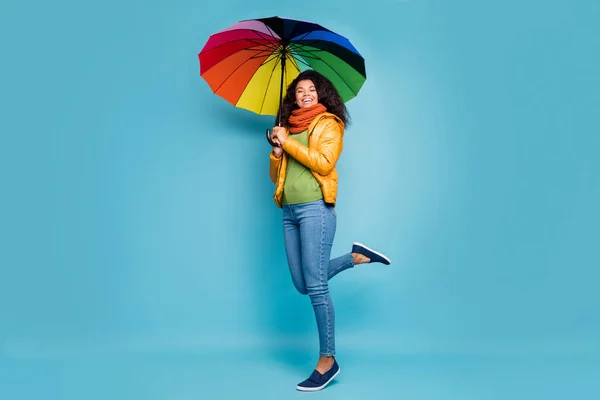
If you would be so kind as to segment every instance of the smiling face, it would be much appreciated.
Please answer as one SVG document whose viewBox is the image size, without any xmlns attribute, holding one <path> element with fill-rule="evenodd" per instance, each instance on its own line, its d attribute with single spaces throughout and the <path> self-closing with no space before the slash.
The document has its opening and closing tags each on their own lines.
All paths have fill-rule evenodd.
<svg viewBox="0 0 600 400">
<path fill-rule="evenodd" d="M 313 105 L 318 104 L 318 94 L 313 82 L 310 80 L 302 80 L 297 83 L 295 91 L 296 95 L 296 103 L 300 108 L 304 108 L 309 107 Z"/>
</svg>

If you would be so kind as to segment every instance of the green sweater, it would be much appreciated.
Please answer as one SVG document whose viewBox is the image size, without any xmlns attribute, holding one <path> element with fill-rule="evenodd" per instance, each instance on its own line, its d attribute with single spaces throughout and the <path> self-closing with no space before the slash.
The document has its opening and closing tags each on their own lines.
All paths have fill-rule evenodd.
<svg viewBox="0 0 600 400">
<path fill-rule="evenodd" d="M 296 204 L 305 203 L 318 200 L 323 198 L 322 191 L 318 182 L 309 169 L 289 155 L 286 170 L 286 177 L 284 187 L 282 202 L 283 205 Z M 289 136 L 303 145 L 308 147 L 308 130 L 303 132 Z"/>
</svg>

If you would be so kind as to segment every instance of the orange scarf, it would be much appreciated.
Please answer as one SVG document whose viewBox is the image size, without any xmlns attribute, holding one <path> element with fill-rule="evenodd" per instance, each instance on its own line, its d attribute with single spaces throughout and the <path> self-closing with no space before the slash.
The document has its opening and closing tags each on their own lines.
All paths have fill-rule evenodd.
<svg viewBox="0 0 600 400">
<path fill-rule="evenodd" d="M 302 132 L 306 130 L 315 117 L 327 111 L 326 107 L 320 103 L 304 108 L 300 108 L 293 111 L 288 119 L 290 133 L 294 134 Z"/>
</svg>

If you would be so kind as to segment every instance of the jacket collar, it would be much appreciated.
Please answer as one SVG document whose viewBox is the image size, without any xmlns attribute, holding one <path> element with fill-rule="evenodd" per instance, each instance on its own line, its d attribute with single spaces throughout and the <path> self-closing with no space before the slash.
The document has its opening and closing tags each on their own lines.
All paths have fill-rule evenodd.
<svg viewBox="0 0 600 400">
<path fill-rule="evenodd" d="M 344 131 L 344 124 L 342 120 L 334 114 L 329 112 L 325 112 L 321 114 L 320 114 L 316 117 L 314 119 L 311 123 L 308 128 L 309 136 L 313 131 L 315 127 L 318 123 L 320 121 L 323 119 L 332 118 L 338 123 L 343 133 Z"/>
</svg>

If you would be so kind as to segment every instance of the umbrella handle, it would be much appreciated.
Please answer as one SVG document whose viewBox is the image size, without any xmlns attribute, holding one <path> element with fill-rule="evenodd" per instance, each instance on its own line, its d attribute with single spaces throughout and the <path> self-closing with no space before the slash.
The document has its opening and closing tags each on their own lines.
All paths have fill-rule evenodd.
<svg viewBox="0 0 600 400">
<path fill-rule="evenodd" d="M 271 136 L 271 131 L 272 130 L 268 129 L 266 131 L 266 138 L 270 145 L 274 147 L 279 147 L 281 146 L 272 141 Z"/>
</svg>

